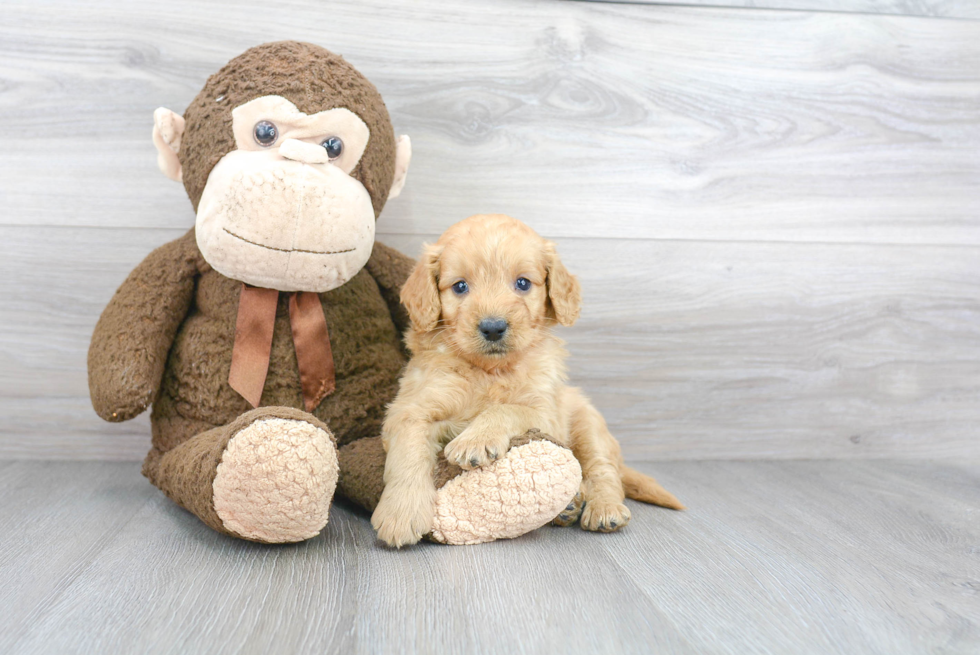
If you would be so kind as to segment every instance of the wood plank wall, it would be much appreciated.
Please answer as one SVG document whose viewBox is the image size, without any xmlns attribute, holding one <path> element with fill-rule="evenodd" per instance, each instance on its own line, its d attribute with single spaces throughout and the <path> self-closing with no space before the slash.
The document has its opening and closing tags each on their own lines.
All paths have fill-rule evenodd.
<svg viewBox="0 0 980 655">
<path fill-rule="evenodd" d="M 55 1 L 4 3 L 0 32 L 0 344 L 0 458 L 139 459 L 148 445 L 148 420 L 109 426 L 93 415 L 87 398 L 85 352 L 97 316 L 123 278 L 150 250 L 190 228 L 194 217 L 182 189 L 159 174 L 149 136 L 152 111 L 160 104 L 182 112 L 209 74 L 252 44 L 288 38 L 313 41 L 343 54 L 374 82 L 385 97 L 398 132 L 412 135 L 415 154 L 405 194 L 385 208 L 378 238 L 411 254 L 455 221 L 479 211 L 509 212 L 556 241 L 565 260 L 583 282 L 586 302 L 581 323 L 562 332 L 570 345 L 572 375 L 602 409 L 630 459 L 748 458 L 976 457 L 980 413 L 980 22 L 939 17 L 977 17 L 977 2 L 899 0 L 720 2 L 728 8 L 520 0 L 312 2 L 170 2 L 165 4 Z"/>
<path fill-rule="evenodd" d="M 972 0 L 684 0 L 684 2 L 672 2 L 668 0 L 587 0 L 603 2 L 694 6 L 703 7 L 724 7 L 850 13 L 884 14 L 910 16 L 958 18 L 980 19 L 980 3 Z"/>
</svg>

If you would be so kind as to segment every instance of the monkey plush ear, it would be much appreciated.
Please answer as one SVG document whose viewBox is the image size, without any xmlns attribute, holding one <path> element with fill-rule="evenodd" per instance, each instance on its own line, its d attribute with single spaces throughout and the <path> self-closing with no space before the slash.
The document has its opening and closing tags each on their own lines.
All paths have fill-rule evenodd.
<svg viewBox="0 0 980 655">
<path fill-rule="evenodd" d="M 577 278 L 569 273 L 559 258 L 554 243 L 549 241 L 545 246 L 545 250 L 547 261 L 547 286 L 549 302 L 549 314 L 564 326 L 570 326 L 576 321 L 579 315 L 581 306 L 581 289 Z"/>
<path fill-rule="evenodd" d="M 407 310 L 414 328 L 421 331 L 430 331 L 436 327 L 441 313 L 441 305 L 437 280 L 439 268 L 439 258 L 442 248 L 436 245 L 426 245 L 423 254 L 410 275 L 402 287 L 400 298 Z"/>
<path fill-rule="evenodd" d="M 178 154 L 185 126 L 185 122 L 183 117 L 168 109 L 160 107 L 154 113 L 154 123 L 152 137 L 158 152 L 158 165 L 161 171 L 169 178 L 178 182 L 182 181 L 182 168 L 178 158 Z"/>
<path fill-rule="evenodd" d="M 401 192 L 404 186 L 411 157 L 411 145 L 410 138 L 406 135 L 401 135 L 397 140 L 396 148 L 395 167 L 395 172 L 392 185 L 388 195 L 389 200 L 397 197 Z"/>
</svg>

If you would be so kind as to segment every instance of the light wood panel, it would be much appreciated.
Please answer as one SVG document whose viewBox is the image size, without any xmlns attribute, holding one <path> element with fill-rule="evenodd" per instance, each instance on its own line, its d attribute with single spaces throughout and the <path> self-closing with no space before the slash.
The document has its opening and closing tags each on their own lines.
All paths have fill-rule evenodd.
<svg viewBox="0 0 980 655">
<path fill-rule="evenodd" d="M 288 37 L 316 41 L 347 55 L 383 92 L 398 130 L 411 134 L 416 154 L 405 195 L 386 210 L 384 229 L 409 234 L 436 233 L 445 225 L 477 211 L 504 211 L 535 222 L 549 235 L 697 239 L 980 244 L 980 153 L 980 23 L 886 16 L 513 0 L 487 3 L 427 0 L 404 7 L 382 0 L 353 3 L 282 2 L 268 21 L 268 2 L 200 3 L 178 0 L 163 6 L 103 1 L 5 4 L 0 34 L 0 76 L 8 80 L 0 101 L 7 139 L 0 155 L 1 224 L 156 227 L 188 226 L 191 212 L 180 188 L 160 176 L 148 135 L 152 110 L 162 104 L 182 111 L 210 73 L 251 44 Z"/>
<path fill-rule="evenodd" d="M 92 3 L 6 3 L 0 30 L 0 118 L 8 135 L 0 154 L 0 456 L 140 459 L 148 444 L 148 421 L 105 425 L 89 410 L 84 355 L 94 321 L 116 286 L 149 250 L 189 228 L 194 218 L 181 188 L 160 176 L 148 135 L 152 110 L 161 103 L 182 110 L 211 72 L 251 44 L 283 38 L 312 39 L 343 53 L 382 89 L 398 131 L 412 134 L 415 156 L 406 194 L 388 206 L 378 225 L 383 239 L 410 252 L 455 221 L 477 211 L 508 211 L 555 239 L 585 284 L 587 303 L 582 323 L 568 332 L 573 380 L 592 394 L 632 458 L 959 457 L 977 454 L 975 427 L 980 421 L 980 251 L 980 23 L 917 17 L 539 1 L 447 2 L 280 3 L 271 22 L 267 4 L 255 2 L 169 3 L 167 7 L 99 0 Z M 953 3 L 888 4 L 897 13 L 950 13 Z"/>
<path fill-rule="evenodd" d="M 587 1 L 644 4 L 696 6 L 701 7 L 718 7 L 752 9 L 772 9 L 798 11 L 884 14 L 946 18 L 980 19 L 980 4 L 972 0 L 685 0 L 681 2 L 669 0 L 589 0 Z"/>
<path fill-rule="evenodd" d="M 980 415 L 980 248 L 746 243 L 558 239 L 559 252 L 584 285 L 585 305 L 580 323 L 559 333 L 569 342 L 572 381 L 584 388 L 603 412 L 630 458 L 954 457 L 977 456 L 977 426 Z M 0 326 L 0 408 L 6 419 L 0 427 L 0 456 L 12 457 L 141 458 L 150 432 L 144 418 L 134 424 L 103 424 L 88 407 L 85 358 L 92 327 L 117 285 L 150 249 L 180 235 L 178 230 L 157 230 L 0 227 L 0 238 L 12 254 L 0 263 L 0 277 L 9 284 L 5 299 L 9 312 Z M 424 237 L 386 235 L 382 240 L 414 256 Z"/>
<path fill-rule="evenodd" d="M 685 499 L 691 509 L 681 514 L 630 502 L 634 520 L 623 532 L 610 535 L 587 534 L 577 528 L 544 528 L 519 539 L 471 547 L 420 546 L 396 552 L 378 546 L 366 517 L 335 506 L 324 534 L 302 545 L 274 547 L 233 540 L 211 531 L 141 480 L 136 464 L 36 463 L 0 464 L 0 486 L 8 502 L 0 504 L 0 551 L 5 583 L 0 590 L 0 646 L 10 655 L 40 652 L 238 653 L 242 652 L 349 653 L 423 652 L 512 653 L 620 652 L 631 653 L 975 653 L 980 647 L 980 616 L 975 559 L 980 533 L 974 514 L 980 499 L 980 464 L 917 462 L 674 462 L 640 466 Z M 51 563 L 34 578 L 21 572 L 44 562 Z"/>
<path fill-rule="evenodd" d="M 10 653 L 12 645 L 36 619 L 47 611 L 65 589 L 71 586 L 94 560 L 104 555 L 105 550 L 152 496 L 159 494 L 139 474 L 138 465 L 87 464 L 81 466 L 59 462 L 37 462 L 26 466 L 3 461 L 0 466 L 0 535 L 0 648 L 0 652 Z"/>
<path fill-rule="evenodd" d="M 605 551 L 630 572 L 659 607 L 681 628 L 681 634 L 701 652 L 854 653 L 972 652 L 980 639 L 980 604 L 972 587 L 977 583 L 973 553 L 979 537 L 974 516 L 980 499 L 977 468 L 920 464 L 832 462 L 691 463 L 659 464 L 643 470 L 693 485 L 690 503 L 699 519 L 676 530 L 664 530 L 662 521 L 631 522 L 634 537 L 621 543 L 602 542 Z M 945 641 L 932 630 L 959 632 Z M 718 649 L 717 635 L 724 634 L 730 644 Z M 719 490 L 727 488 L 728 496 L 720 503 Z"/>
</svg>

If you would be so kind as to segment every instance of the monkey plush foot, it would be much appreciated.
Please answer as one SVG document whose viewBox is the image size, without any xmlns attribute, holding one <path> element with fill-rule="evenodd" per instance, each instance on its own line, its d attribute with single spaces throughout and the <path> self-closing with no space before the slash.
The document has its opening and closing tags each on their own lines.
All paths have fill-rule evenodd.
<svg viewBox="0 0 980 655">
<path fill-rule="evenodd" d="M 548 523 L 571 502 L 580 487 L 575 483 L 581 479 L 581 467 L 570 450 L 545 439 L 536 438 L 512 447 L 505 456 L 484 467 L 457 474 L 438 489 L 433 527 L 430 537 L 433 541 L 452 544 L 474 544 L 523 535 Z"/>
<path fill-rule="evenodd" d="M 266 543 L 286 543 L 302 541 L 317 535 L 326 524 L 338 476 L 337 452 L 333 437 L 325 425 L 305 412 L 285 407 L 265 407 L 246 413 L 230 424 L 200 434 L 161 456 L 155 465 L 149 457 L 143 469 L 153 482 L 173 499 L 215 529 L 240 538 Z"/>
<path fill-rule="evenodd" d="M 435 471 L 436 499 L 433 527 L 427 538 L 435 542 L 458 545 L 482 543 L 499 539 L 517 537 L 549 523 L 572 502 L 581 484 L 581 467 L 569 449 L 559 446 L 535 430 L 511 440 L 510 450 L 503 457 L 483 467 L 466 471 L 440 457 Z M 340 493 L 371 511 L 375 508 L 382 492 L 385 454 L 379 437 L 353 442 L 340 450 Z"/>
<path fill-rule="evenodd" d="M 336 449 L 328 432 L 306 421 L 272 417 L 255 421 L 232 437 L 217 468 L 213 486 L 215 510 L 226 528 L 248 539 L 270 543 L 299 542 L 317 535 L 326 524 L 338 473 Z"/>
</svg>

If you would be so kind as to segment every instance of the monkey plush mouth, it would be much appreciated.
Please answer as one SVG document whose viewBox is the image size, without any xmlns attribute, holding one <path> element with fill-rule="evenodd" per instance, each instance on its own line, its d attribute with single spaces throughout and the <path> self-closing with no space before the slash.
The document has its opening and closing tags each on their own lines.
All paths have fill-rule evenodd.
<svg viewBox="0 0 980 655">
<path fill-rule="evenodd" d="M 361 182 L 330 162 L 316 167 L 280 157 L 272 151 L 250 151 L 239 149 L 224 156 L 213 168 L 199 202 L 195 226 L 198 245 L 206 261 L 222 275 L 255 286 L 286 291 L 325 292 L 344 284 L 361 270 L 371 255 L 374 240 L 375 214 L 370 195 Z"/>
<path fill-rule="evenodd" d="M 223 230 L 230 235 L 246 243 L 266 249 L 285 253 L 293 252 L 328 255 L 345 253 L 354 251 L 356 248 L 349 248 L 344 250 L 330 251 L 319 251 L 300 249 L 295 248 L 291 249 L 286 249 L 269 246 L 252 241 L 232 232 L 223 226 Z"/>
</svg>

